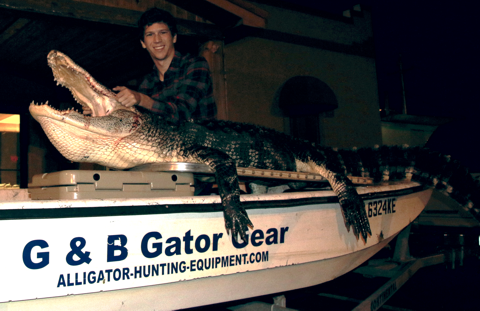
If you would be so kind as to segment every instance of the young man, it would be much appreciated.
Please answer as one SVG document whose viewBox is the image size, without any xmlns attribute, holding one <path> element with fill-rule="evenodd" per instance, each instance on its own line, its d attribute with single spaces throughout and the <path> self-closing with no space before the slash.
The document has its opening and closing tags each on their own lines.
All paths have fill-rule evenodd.
<svg viewBox="0 0 480 311">
<path fill-rule="evenodd" d="M 137 91 L 132 90 L 124 86 L 118 86 L 112 89 L 117 92 L 116 98 L 121 104 L 127 107 L 138 105 L 146 108 L 160 115 L 164 118 L 174 123 L 187 120 L 206 120 L 216 118 L 216 106 L 213 95 L 213 88 L 207 61 L 202 57 L 193 57 L 189 55 L 182 55 L 173 47 L 177 40 L 177 34 L 176 21 L 170 13 L 156 8 L 152 8 L 143 13 L 138 23 L 141 44 L 149 53 L 154 63 L 153 71 L 145 76 Z"/>
</svg>

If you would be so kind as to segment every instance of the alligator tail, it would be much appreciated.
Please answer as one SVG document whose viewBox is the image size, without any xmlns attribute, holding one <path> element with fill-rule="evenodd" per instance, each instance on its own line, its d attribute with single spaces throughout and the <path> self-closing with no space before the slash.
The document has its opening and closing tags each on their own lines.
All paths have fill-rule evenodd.
<svg viewBox="0 0 480 311">
<path fill-rule="evenodd" d="M 460 163 L 449 156 L 433 150 L 422 147 L 382 146 L 375 148 L 363 148 L 356 150 L 344 150 L 338 151 L 344 160 L 348 175 L 355 175 L 361 173 L 365 176 L 372 177 L 375 182 L 394 180 L 410 179 L 425 185 L 433 187 L 457 201 L 464 209 L 468 211 L 480 222 L 480 184 L 472 177 L 467 168 Z"/>
</svg>

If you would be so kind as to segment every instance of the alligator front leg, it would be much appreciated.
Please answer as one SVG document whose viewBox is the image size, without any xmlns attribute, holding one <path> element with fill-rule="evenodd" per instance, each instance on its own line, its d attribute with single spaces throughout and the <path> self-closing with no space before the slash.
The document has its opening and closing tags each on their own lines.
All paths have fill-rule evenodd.
<svg viewBox="0 0 480 311">
<path fill-rule="evenodd" d="M 365 205 L 362 199 L 358 194 L 352 183 L 345 174 L 339 173 L 337 168 L 333 171 L 329 169 L 325 163 L 313 165 L 321 175 L 329 181 L 333 191 L 337 194 L 347 230 L 349 231 L 352 226 L 354 235 L 358 238 L 361 235 L 366 243 L 369 234 L 371 237 L 371 231 L 368 218 L 365 209 Z"/>
<path fill-rule="evenodd" d="M 365 209 L 365 204 L 351 183 L 348 179 L 341 183 L 337 182 L 338 187 L 332 187 L 337 195 L 338 195 L 339 201 L 347 230 L 349 231 L 351 226 L 353 229 L 353 233 L 358 239 L 361 234 L 366 243 L 369 234 L 371 237 L 371 231 L 368 218 Z"/>
<path fill-rule="evenodd" d="M 350 231 L 350 227 L 353 227 L 353 232 L 357 239 L 361 236 L 366 243 L 369 234 L 371 237 L 371 231 L 368 218 L 366 214 L 364 202 L 357 192 L 352 183 L 343 172 L 345 171 L 338 153 L 329 148 L 315 150 L 310 156 L 314 160 L 310 160 L 303 162 L 297 160 L 297 169 L 318 173 L 328 180 L 333 190 L 338 197 L 347 230 Z"/>
<path fill-rule="evenodd" d="M 246 233 L 249 227 L 253 230 L 253 225 L 248 216 L 240 201 L 240 191 L 235 162 L 225 153 L 216 149 L 205 147 L 198 147 L 193 151 L 199 159 L 214 170 L 224 212 L 225 226 L 228 234 L 231 229 L 233 237 L 237 237 L 238 233 L 245 242 L 247 238 Z"/>
</svg>

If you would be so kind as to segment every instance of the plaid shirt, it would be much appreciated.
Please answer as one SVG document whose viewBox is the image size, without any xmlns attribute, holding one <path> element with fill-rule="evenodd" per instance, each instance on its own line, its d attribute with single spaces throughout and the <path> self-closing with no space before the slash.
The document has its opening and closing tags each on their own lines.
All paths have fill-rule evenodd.
<svg viewBox="0 0 480 311">
<path fill-rule="evenodd" d="M 183 56 L 177 51 L 176 51 L 169 68 L 164 75 L 164 82 L 160 81 L 157 68 L 154 66 L 152 72 L 146 75 L 143 81 L 138 87 L 138 91 L 149 96 L 155 101 L 151 110 L 156 113 L 161 115 L 172 122 L 177 123 L 181 120 L 205 120 L 215 118 L 217 110 L 213 94 L 213 88 L 208 63 L 203 57 L 193 57 L 188 54 Z"/>
</svg>

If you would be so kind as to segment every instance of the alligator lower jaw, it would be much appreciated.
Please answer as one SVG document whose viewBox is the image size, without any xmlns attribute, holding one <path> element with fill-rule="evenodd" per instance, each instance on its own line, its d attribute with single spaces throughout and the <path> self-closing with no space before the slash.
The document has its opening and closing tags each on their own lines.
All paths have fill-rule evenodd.
<svg viewBox="0 0 480 311">
<path fill-rule="evenodd" d="M 37 104 L 33 102 L 29 105 L 29 110 L 32 116 L 35 120 L 39 121 L 39 118 L 43 117 L 62 122 L 64 122 L 67 116 L 70 114 L 74 113 L 79 114 L 78 112 L 72 109 L 70 109 L 63 111 L 57 110 L 48 105 L 48 101 L 44 104 Z"/>
<path fill-rule="evenodd" d="M 122 139 L 135 133 L 142 127 L 143 121 L 141 114 L 134 109 L 116 109 L 109 116 L 97 117 L 88 116 L 71 109 L 61 111 L 51 107 L 47 104 L 42 104 L 38 105 L 32 102 L 30 105 L 29 110 L 33 118 L 40 122 L 56 123 L 60 126 L 64 126 L 68 125 L 69 130 L 74 128 L 107 138 Z M 44 131 L 48 134 L 49 129 L 44 127 Z"/>
<path fill-rule="evenodd" d="M 94 152 L 97 150 L 91 147 L 97 146 L 102 143 L 106 145 L 112 144 L 117 138 L 105 138 L 104 136 L 82 129 L 76 127 L 56 120 L 45 116 L 38 116 L 37 119 L 49 139 L 58 151 L 68 160 L 74 162 L 89 162 L 109 166 L 107 165 L 113 166 L 109 163 L 104 163 L 101 152 Z M 120 167 L 121 165 L 116 165 Z"/>
<path fill-rule="evenodd" d="M 42 124 L 51 123 L 57 124 L 69 129 L 69 131 L 73 131 L 73 129 L 77 129 L 79 131 L 86 131 L 91 134 L 100 135 L 104 137 L 119 138 L 127 136 L 130 133 L 110 131 L 109 129 L 91 125 L 91 120 L 96 118 L 84 115 L 75 110 L 71 109 L 61 111 L 51 107 L 47 104 L 35 104 L 33 101 L 28 108 L 33 118 Z M 49 130 L 44 128 L 44 131 L 48 133 Z M 109 117 L 107 116 L 105 121 L 106 123 Z"/>
</svg>

